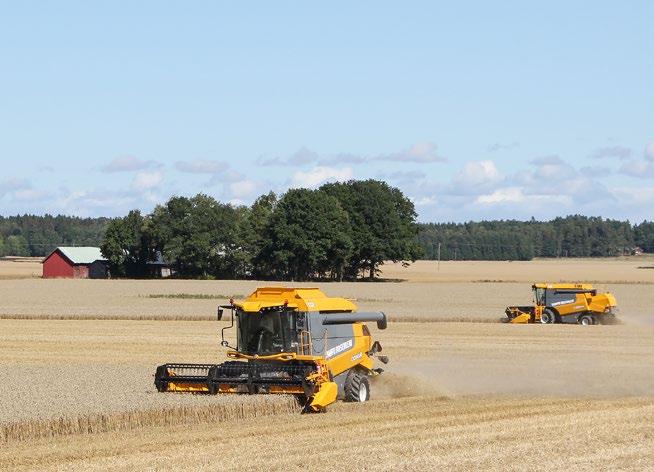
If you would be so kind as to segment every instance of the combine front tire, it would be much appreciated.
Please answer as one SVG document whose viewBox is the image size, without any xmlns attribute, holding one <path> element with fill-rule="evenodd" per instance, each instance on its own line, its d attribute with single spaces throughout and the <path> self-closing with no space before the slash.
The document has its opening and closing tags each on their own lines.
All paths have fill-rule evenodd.
<svg viewBox="0 0 654 472">
<path fill-rule="evenodd" d="M 366 374 L 352 370 L 348 375 L 346 379 L 344 388 L 345 390 L 345 401 L 350 402 L 364 402 L 369 400 L 370 396 L 370 384 Z"/>
<path fill-rule="evenodd" d="M 552 324 L 556 322 L 556 316 L 555 314 L 552 310 L 548 309 L 544 309 L 542 313 L 540 318 L 540 322 L 544 324 Z"/>
</svg>

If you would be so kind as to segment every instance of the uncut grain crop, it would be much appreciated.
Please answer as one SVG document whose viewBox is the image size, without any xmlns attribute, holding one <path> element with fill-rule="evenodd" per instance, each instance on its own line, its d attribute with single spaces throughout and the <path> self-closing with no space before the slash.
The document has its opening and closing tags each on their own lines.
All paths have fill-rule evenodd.
<svg viewBox="0 0 654 472">
<path fill-rule="evenodd" d="M 7 279 L 13 279 L 34 278 L 41 277 L 42 271 L 41 258 L 6 257 L 8 258 L 0 258 L 0 280 Z"/>
<path fill-rule="evenodd" d="M 406 282 L 308 283 L 289 283 L 294 286 L 318 286 L 329 296 L 341 296 L 355 300 L 361 310 L 382 310 L 395 321 L 459 321 L 496 322 L 502 317 L 506 306 L 531 303 L 531 283 L 537 281 L 595 281 L 597 289 L 612 291 L 617 297 L 624 321 L 652 318 L 654 302 L 654 270 L 640 269 L 651 265 L 651 258 L 606 259 L 604 260 L 541 260 L 525 262 L 442 262 L 440 268 L 434 261 L 419 261 L 407 268 L 391 264 L 385 264 L 383 275 L 406 279 Z M 250 293 L 258 286 L 283 284 L 279 282 L 251 281 L 133 280 L 71 280 L 24 279 L 20 280 L 2 280 L 0 284 L 0 318 L 50 319 L 210 320 L 215 318 L 217 306 L 228 302 L 229 297 L 240 298 Z"/>
<path fill-rule="evenodd" d="M 164 396 L 157 398 L 149 398 L 147 404 L 129 404 L 129 410 L 103 413 L 72 413 L 65 415 L 48 417 L 47 411 L 43 413 L 43 418 L 8 421 L 0 423 L 0 445 L 24 441 L 32 441 L 39 438 L 54 438 L 60 436 L 114 432 L 121 432 L 150 427 L 178 425 L 186 425 L 190 427 L 204 423 L 214 424 L 272 415 L 296 414 L 300 411 L 296 400 L 289 396 L 224 397 L 214 398 L 196 396 L 186 400 L 187 405 L 169 405 Z"/>
</svg>

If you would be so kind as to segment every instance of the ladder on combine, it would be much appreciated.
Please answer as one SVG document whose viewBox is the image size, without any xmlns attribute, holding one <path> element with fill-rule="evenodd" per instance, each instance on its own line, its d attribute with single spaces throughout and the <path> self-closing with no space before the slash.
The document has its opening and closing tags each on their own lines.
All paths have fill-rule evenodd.
<svg viewBox="0 0 654 472">
<path fill-rule="evenodd" d="M 298 351 L 298 355 L 312 355 L 313 350 L 312 345 L 311 332 L 304 330 L 300 332 Z"/>
</svg>

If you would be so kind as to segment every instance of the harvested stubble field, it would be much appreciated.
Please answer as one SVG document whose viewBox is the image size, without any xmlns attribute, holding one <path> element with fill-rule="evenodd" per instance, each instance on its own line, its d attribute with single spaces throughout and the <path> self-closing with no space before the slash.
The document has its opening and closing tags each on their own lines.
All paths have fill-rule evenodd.
<svg viewBox="0 0 654 472">
<path fill-rule="evenodd" d="M 400 322 L 375 334 L 391 359 L 386 375 L 373 383 L 373 401 L 366 405 L 336 404 L 324 415 L 299 416 L 294 400 L 285 397 L 195 396 L 156 393 L 152 384 L 153 368 L 164 361 L 219 362 L 225 357 L 217 341 L 223 322 L 209 321 L 220 301 L 209 296 L 248 293 L 258 282 L 0 280 L 0 316 L 0 326 L 0 444 L 0 470 L 168 469 L 173 465 L 195 470 L 316 470 L 347 466 L 353 469 L 523 469 L 545 470 L 654 469 L 654 326 L 651 322 L 654 293 L 650 285 L 653 272 L 634 268 L 629 261 L 618 261 L 613 269 L 603 273 L 593 268 L 583 280 L 597 280 L 617 294 L 625 324 L 608 326 L 517 326 L 495 323 L 506 304 L 530 301 L 529 282 L 474 282 L 473 272 L 460 282 L 425 280 L 391 283 L 320 284 L 328 294 L 357 298 L 361 309 L 381 309 Z M 632 271 L 644 275 L 637 283 L 606 283 L 612 273 L 629 280 Z M 528 271 L 547 274 L 546 262 L 537 261 Z M 495 263 L 497 275 L 504 271 L 503 263 Z M 447 322 L 454 319 L 489 323 Z M 496 279 L 485 272 L 479 279 Z"/>
</svg>

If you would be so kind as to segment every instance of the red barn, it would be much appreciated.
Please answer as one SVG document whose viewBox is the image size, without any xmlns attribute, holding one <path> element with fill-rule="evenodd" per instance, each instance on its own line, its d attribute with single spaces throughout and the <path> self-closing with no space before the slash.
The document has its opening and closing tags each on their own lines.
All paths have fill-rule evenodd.
<svg viewBox="0 0 654 472">
<path fill-rule="evenodd" d="M 58 247 L 49 255 L 43 260 L 43 278 L 106 278 L 106 260 L 101 253 L 100 248 L 94 247 Z"/>
</svg>

